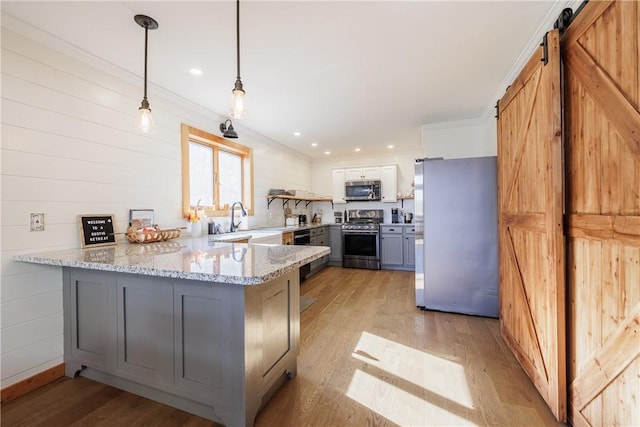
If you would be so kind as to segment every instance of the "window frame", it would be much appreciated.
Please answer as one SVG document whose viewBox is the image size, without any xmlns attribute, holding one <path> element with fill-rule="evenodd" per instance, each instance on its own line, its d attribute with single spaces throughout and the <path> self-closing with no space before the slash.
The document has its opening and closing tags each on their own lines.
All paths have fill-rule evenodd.
<svg viewBox="0 0 640 427">
<path fill-rule="evenodd" d="M 209 147 L 213 150 L 214 206 L 199 206 L 204 209 L 206 217 L 219 217 L 230 214 L 230 207 L 219 206 L 219 152 L 224 151 L 241 156 L 242 193 L 241 202 L 249 215 L 253 215 L 253 186 L 253 152 L 252 148 L 228 140 L 182 123 L 181 128 L 182 179 L 182 208 L 183 216 L 186 216 L 190 209 L 196 208 L 190 202 L 190 175 L 189 146 L 190 142 L 201 144 Z"/>
</svg>

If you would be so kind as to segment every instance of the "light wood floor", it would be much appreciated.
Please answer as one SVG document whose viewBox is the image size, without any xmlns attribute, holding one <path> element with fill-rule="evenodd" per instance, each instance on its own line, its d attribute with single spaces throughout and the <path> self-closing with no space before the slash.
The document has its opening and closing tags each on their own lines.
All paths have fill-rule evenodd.
<svg viewBox="0 0 640 427">
<path fill-rule="evenodd" d="M 448 425 L 553 426 L 558 424 L 499 336 L 499 323 L 494 319 L 417 310 L 414 303 L 413 273 L 346 269 L 331 266 L 301 284 L 301 294 L 316 297 L 317 301 L 301 314 L 301 347 L 296 378 L 284 384 L 257 416 L 255 426 L 439 426 Z M 83 378 L 72 379 L 64 378 L 1 406 L 1 426 L 210 426 L 216 424 L 192 415 Z"/>
</svg>

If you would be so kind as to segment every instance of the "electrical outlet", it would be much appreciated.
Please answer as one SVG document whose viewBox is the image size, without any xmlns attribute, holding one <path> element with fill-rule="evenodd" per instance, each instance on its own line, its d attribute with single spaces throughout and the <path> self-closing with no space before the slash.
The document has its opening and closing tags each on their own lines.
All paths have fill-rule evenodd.
<svg viewBox="0 0 640 427">
<path fill-rule="evenodd" d="M 44 231 L 44 213 L 31 213 L 30 216 L 30 231 Z"/>
</svg>

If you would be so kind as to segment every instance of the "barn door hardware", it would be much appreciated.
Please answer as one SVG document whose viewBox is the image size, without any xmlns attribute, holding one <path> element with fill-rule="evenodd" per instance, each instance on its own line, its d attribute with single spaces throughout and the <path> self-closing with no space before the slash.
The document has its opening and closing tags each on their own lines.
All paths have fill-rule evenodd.
<svg viewBox="0 0 640 427">
<path fill-rule="evenodd" d="M 499 99 L 496 103 L 495 107 L 496 113 L 494 117 L 497 119 L 499 119 Z"/>
<path fill-rule="evenodd" d="M 562 35 L 569 25 L 573 19 L 573 12 L 571 8 L 565 8 L 560 14 L 554 24 L 553 28 L 559 30 L 560 35 Z"/>
<path fill-rule="evenodd" d="M 541 44 L 539 45 L 543 47 L 543 56 L 540 60 L 545 63 L 543 64 L 546 66 L 548 62 L 548 45 L 547 38 L 548 32 L 543 36 L 543 40 Z"/>
</svg>

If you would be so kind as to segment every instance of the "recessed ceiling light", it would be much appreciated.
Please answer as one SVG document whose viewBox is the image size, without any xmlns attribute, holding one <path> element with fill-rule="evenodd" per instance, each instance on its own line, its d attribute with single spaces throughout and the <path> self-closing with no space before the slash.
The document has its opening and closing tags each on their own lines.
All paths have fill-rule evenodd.
<svg viewBox="0 0 640 427">
<path fill-rule="evenodd" d="M 318 144 L 314 142 L 312 143 L 311 144 L 312 147 L 317 147 L 318 145 Z"/>
<path fill-rule="evenodd" d="M 301 133 L 296 131 L 296 132 L 293 133 L 294 136 L 300 136 L 301 134 Z"/>
<path fill-rule="evenodd" d="M 392 149 L 394 148 L 394 145 L 391 144 L 387 146 L 387 148 Z"/>
<path fill-rule="evenodd" d="M 194 75 L 198 76 L 203 74 L 202 70 L 198 68 L 192 68 L 188 71 L 193 75 Z"/>
<path fill-rule="evenodd" d="M 325 155 L 329 155 L 330 153 L 330 151 L 325 151 L 324 153 Z"/>
<path fill-rule="evenodd" d="M 362 150 L 359 148 L 355 148 L 355 150 L 353 151 L 359 152 Z"/>
</svg>

